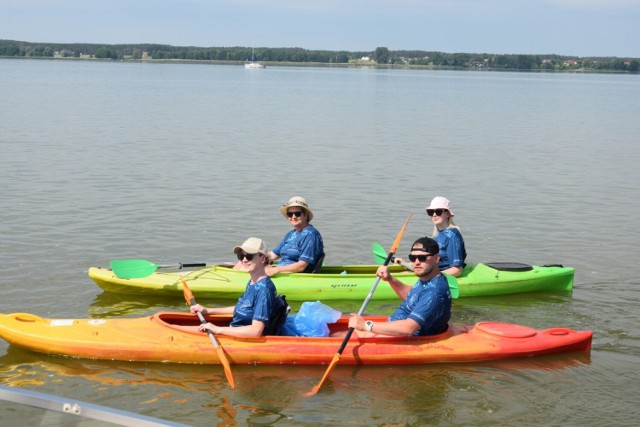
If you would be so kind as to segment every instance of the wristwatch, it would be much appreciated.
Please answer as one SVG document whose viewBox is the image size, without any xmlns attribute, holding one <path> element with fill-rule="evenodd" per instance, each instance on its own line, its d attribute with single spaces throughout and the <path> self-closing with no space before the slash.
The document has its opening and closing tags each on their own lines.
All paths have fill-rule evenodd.
<svg viewBox="0 0 640 427">
<path fill-rule="evenodd" d="M 372 329 L 374 325 L 374 322 L 370 320 L 367 320 L 365 323 L 365 328 L 367 332 L 372 332 Z"/>
</svg>

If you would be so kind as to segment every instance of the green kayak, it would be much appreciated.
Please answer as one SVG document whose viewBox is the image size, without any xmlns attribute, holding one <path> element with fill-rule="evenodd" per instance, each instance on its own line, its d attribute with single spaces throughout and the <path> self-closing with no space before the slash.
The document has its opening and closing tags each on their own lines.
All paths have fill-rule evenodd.
<svg viewBox="0 0 640 427">
<path fill-rule="evenodd" d="M 142 277 L 120 278 L 112 269 L 92 267 L 87 271 L 92 280 L 105 291 L 130 294 L 165 295 L 182 295 L 181 277 L 185 278 L 191 290 L 200 298 L 218 298 L 233 299 L 239 297 L 244 291 L 249 278 L 248 274 L 225 265 L 214 265 L 190 271 L 154 271 L 159 267 L 152 264 L 154 272 Z M 525 264 L 503 263 L 478 263 L 465 266 L 462 277 L 455 279 L 448 277 L 454 298 L 458 292 L 460 297 L 491 296 L 531 292 L 572 291 L 573 286 L 574 268 L 558 266 L 530 266 Z M 272 277 L 279 293 L 285 294 L 289 301 L 365 300 L 376 278 L 377 265 L 345 265 L 340 266 L 322 266 L 318 273 L 279 274 Z M 416 282 L 416 276 L 399 265 L 389 266 L 393 274 L 404 282 L 411 285 Z M 398 298 L 390 286 L 382 281 L 373 295 L 374 299 L 389 300 Z"/>
</svg>

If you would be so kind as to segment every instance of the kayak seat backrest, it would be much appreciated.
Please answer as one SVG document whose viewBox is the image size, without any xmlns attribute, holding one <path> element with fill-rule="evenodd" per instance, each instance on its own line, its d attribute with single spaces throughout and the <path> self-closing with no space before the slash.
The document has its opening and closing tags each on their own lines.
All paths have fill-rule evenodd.
<svg viewBox="0 0 640 427">
<path fill-rule="evenodd" d="M 322 254 L 318 260 L 313 268 L 312 273 L 319 273 L 322 267 L 324 261 L 325 255 L 326 254 Z"/>
<path fill-rule="evenodd" d="M 530 265 L 522 263 L 506 262 L 489 262 L 484 264 L 489 267 L 501 271 L 529 271 L 534 268 Z"/>
<path fill-rule="evenodd" d="M 271 318 L 267 327 L 263 333 L 263 335 L 278 335 L 286 322 L 287 316 L 290 311 L 290 307 L 287 302 L 285 295 L 279 294 L 276 298 L 274 313 L 273 317 Z"/>
</svg>

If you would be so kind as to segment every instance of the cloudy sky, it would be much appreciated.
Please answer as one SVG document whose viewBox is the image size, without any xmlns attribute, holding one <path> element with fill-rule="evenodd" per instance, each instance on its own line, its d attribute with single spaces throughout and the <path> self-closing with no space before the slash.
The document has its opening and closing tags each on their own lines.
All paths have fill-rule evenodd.
<svg viewBox="0 0 640 427">
<path fill-rule="evenodd" d="M 36 42 L 121 44 L 148 43 L 206 47 L 221 46 L 292 47 L 316 50 L 374 51 L 379 46 L 393 50 L 414 49 L 445 52 L 531 54 L 553 54 L 583 56 L 612 56 L 640 58 L 640 0 L 261 0 L 0 0 L 0 39 Z"/>
</svg>

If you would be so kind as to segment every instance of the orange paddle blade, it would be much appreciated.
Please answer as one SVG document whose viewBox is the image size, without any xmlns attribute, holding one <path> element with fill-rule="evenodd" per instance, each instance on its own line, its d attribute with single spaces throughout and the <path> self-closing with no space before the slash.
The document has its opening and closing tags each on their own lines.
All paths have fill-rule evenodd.
<svg viewBox="0 0 640 427">
<path fill-rule="evenodd" d="M 396 238 L 391 248 L 390 247 L 390 252 L 395 254 L 397 250 L 402 239 L 404 233 L 407 227 L 409 222 L 412 217 L 413 213 L 410 213 L 409 217 L 408 218 L 404 224 L 402 228 L 396 237 Z"/>
<path fill-rule="evenodd" d="M 336 353 L 333 358 L 324 375 L 320 381 L 310 392 L 306 393 L 306 396 L 312 396 L 316 394 L 320 389 L 332 370 L 339 360 L 341 355 L 340 353 Z"/>
<path fill-rule="evenodd" d="M 181 278 L 183 285 L 183 293 L 184 297 L 188 304 L 193 305 L 195 302 L 195 298 L 193 294 L 189 288 L 183 276 Z"/>
<path fill-rule="evenodd" d="M 235 387 L 235 382 L 232 373 L 230 364 L 226 356 L 222 347 L 218 346 L 216 349 L 217 354 L 220 361 L 223 366 L 225 374 L 231 388 L 234 389 Z"/>
</svg>

